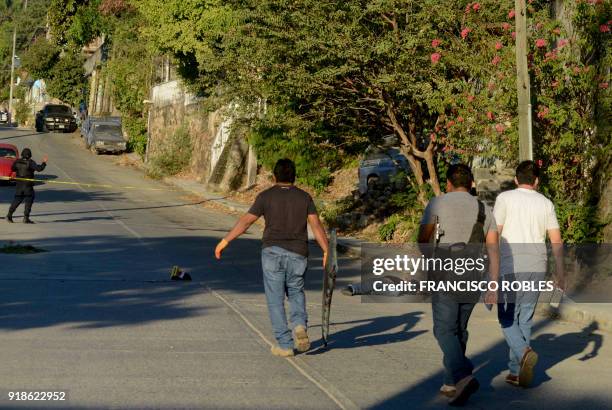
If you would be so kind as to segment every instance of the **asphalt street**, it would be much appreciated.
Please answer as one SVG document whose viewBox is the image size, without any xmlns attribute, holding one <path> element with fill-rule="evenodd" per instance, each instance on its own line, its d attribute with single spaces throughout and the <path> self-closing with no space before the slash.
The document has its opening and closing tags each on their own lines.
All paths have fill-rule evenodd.
<svg viewBox="0 0 612 410">
<path fill-rule="evenodd" d="M 425 304 L 361 303 L 360 298 L 334 294 L 330 348 L 322 349 L 320 339 L 321 255 L 313 245 L 307 282 L 312 350 L 293 359 L 276 358 L 269 353 L 271 334 L 261 279 L 259 228 L 229 246 L 222 261 L 213 260 L 213 247 L 237 218 L 206 206 L 186 193 L 145 177 L 141 171 L 116 164 L 117 156 L 95 156 L 81 146 L 76 134 L 38 134 L 32 131 L 0 128 L 0 142 L 31 148 L 36 161 L 49 154 L 49 166 L 40 176 L 50 183 L 37 185 L 32 217 L 34 225 L 21 224 L 21 208 L 16 212 L 14 225 L 0 218 L 0 245 L 10 240 L 40 248 L 47 252 L 28 255 L 0 254 L 0 409 L 20 408 L 233 409 L 313 409 L 362 408 L 445 409 L 445 400 L 436 393 L 442 381 L 441 354 L 432 333 L 431 308 Z M 566 322 L 537 318 L 533 346 L 541 355 L 533 388 L 520 390 L 504 383 L 507 350 L 495 314 L 478 305 L 470 323 L 469 356 L 473 358 L 481 388 L 466 409 L 612 409 L 612 335 Z M 15 402 L 7 397 L 11 391 L 66 391 L 66 402 Z M 359 278 L 359 260 L 341 258 L 338 288 Z M 195 280 L 190 283 L 169 281 L 169 271 L 174 264 L 186 268 Z M 5 215 L 15 188 L 0 185 L 0 217 Z M 112 187 L 58 184 L 52 182 L 78 182 L 107 185 Z"/>
</svg>

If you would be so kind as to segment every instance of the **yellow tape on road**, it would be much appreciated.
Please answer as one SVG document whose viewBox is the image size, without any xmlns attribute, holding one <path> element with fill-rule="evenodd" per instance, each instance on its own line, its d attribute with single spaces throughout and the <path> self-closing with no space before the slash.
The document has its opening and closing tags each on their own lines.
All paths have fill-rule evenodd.
<svg viewBox="0 0 612 410">
<path fill-rule="evenodd" d="M 124 186 L 108 184 L 99 184 L 89 183 L 75 182 L 59 181 L 40 179 L 14 178 L 2 176 L 0 180 L 11 181 L 16 181 L 35 182 L 65 185 L 81 186 L 93 188 L 117 189 L 134 190 L 157 191 L 172 191 L 177 192 L 181 190 L 170 188 L 153 188 L 130 186 Z"/>
</svg>

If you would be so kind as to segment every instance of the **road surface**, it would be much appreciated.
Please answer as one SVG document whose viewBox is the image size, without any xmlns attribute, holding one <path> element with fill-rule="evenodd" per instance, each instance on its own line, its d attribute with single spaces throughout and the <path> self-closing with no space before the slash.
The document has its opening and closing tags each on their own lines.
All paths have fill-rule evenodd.
<svg viewBox="0 0 612 410">
<path fill-rule="evenodd" d="M 100 408 L 305 409 L 362 408 L 444 409 L 448 406 L 436 393 L 441 383 L 441 356 L 432 333 L 431 308 L 424 304 L 361 304 L 359 298 L 336 293 L 333 306 L 330 349 L 320 349 L 321 254 L 313 247 L 307 282 L 312 351 L 292 359 L 275 358 L 268 353 L 271 336 L 259 267 L 260 227 L 229 246 L 221 263 L 213 259 L 213 247 L 237 218 L 206 207 L 185 193 L 144 177 L 139 170 L 115 164 L 117 157 L 97 157 L 82 148 L 76 136 L 4 128 L 0 130 L 0 141 L 31 148 L 36 160 L 48 153 L 49 165 L 41 176 L 50 182 L 80 182 L 113 185 L 115 189 L 50 183 L 38 186 L 32 217 L 36 225 L 21 225 L 21 209 L 16 212 L 14 225 L 0 219 L 0 242 L 11 240 L 45 249 L 44 254 L 0 256 L 0 408 Z M 538 318 L 533 343 L 541 358 L 534 388 L 522 390 L 504 384 L 506 349 L 495 315 L 478 306 L 470 323 L 469 355 L 473 358 L 482 388 L 466 409 L 612 409 L 612 345 L 609 334 L 584 330 L 578 325 Z M 8 401 L 8 391 L 67 391 L 67 401 L 54 403 Z M 358 278 L 359 260 L 341 258 L 339 287 Z M 168 281 L 172 264 L 187 268 L 195 280 L 189 284 Z M 3 185 L 0 189 L 0 215 L 5 215 L 14 188 Z"/>
</svg>

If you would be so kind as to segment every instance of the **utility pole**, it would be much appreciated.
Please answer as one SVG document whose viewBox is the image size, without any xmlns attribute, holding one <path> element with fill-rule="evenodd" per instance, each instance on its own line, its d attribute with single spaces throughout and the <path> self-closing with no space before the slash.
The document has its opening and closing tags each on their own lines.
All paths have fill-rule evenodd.
<svg viewBox="0 0 612 410">
<path fill-rule="evenodd" d="M 14 75 L 15 65 L 16 47 L 17 25 L 14 21 L 14 27 L 12 41 L 11 69 L 10 81 L 9 104 L 9 109 L 8 107 L 9 115 L 9 121 L 12 125 L 13 121 L 13 105 L 14 83 L 15 82 Z M 28 1 L 29 0 L 25 0 L 24 5 L 24 10 L 27 9 Z"/>
<path fill-rule="evenodd" d="M 519 134 L 519 161 L 533 160 L 532 133 L 531 112 L 530 89 L 530 84 L 527 57 L 527 13 L 525 0 L 515 0 L 516 41 L 517 90 L 518 98 Z"/>
</svg>

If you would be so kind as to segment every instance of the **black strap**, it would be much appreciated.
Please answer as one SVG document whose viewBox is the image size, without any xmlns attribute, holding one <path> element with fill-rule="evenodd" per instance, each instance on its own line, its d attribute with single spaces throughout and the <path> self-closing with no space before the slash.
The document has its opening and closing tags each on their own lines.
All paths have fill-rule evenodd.
<svg viewBox="0 0 612 410">
<path fill-rule="evenodd" d="M 485 208 L 485 206 L 483 202 L 479 200 L 477 200 L 479 209 L 478 212 L 477 222 L 483 225 L 483 228 L 486 219 Z"/>
</svg>

